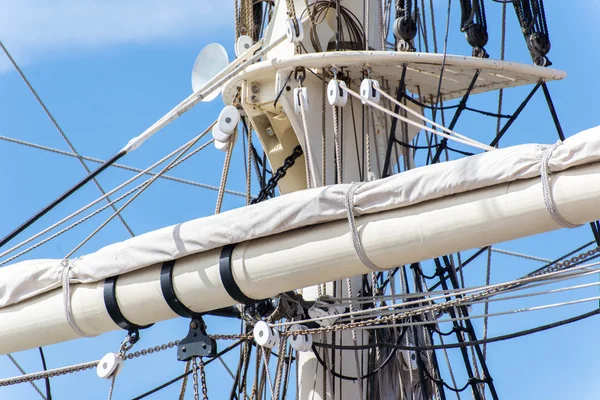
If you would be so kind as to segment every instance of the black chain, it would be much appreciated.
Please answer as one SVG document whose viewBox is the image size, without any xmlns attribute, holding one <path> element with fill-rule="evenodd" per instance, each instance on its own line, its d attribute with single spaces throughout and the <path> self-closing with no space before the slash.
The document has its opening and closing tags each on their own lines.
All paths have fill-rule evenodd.
<svg viewBox="0 0 600 400">
<path fill-rule="evenodd" d="M 266 184 L 260 191 L 257 197 L 251 201 L 251 204 L 255 204 L 265 200 L 268 198 L 270 193 L 274 190 L 278 183 L 286 174 L 288 169 L 292 167 L 297 159 L 304 153 L 300 145 L 297 145 L 294 149 L 290 155 L 285 159 L 283 165 L 279 167 Z"/>
</svg>

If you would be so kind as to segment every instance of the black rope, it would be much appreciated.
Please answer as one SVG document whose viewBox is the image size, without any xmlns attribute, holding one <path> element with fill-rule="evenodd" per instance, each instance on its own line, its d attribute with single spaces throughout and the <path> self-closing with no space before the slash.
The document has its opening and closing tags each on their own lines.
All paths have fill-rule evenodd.
<svg viewBox="0 0 600 400">
<path fill-rule="evenodd" d="M 80 189 L 96 177 L 102 172 L 121 158 L 128 153 L 124 150 L 122 150 L 106 161 L 95 170 L 90 173 L 69 189 L 45 207 L 4 237 L 0 242 L 0 248 L 5 245 L 39 219 Z"/>
<path fill-rule="evenodd" d="M 340 379 L 345 380 L 356 381 L 359 379 L 363 380 L 374 376 L 382 370 L 393 358 L 397 349 L 392 349 L 392 350 L 381 364 L 381 365 L 376 368 L 372 371 L 364 375 L 358 376 L 349 376 L 336 372 L 333 368 L 329 368 L 321 357 L 318 350 L 316 348 L 313 342 L 312 349 L 314 354 L 317 360 L 322 367 L 330 372 L 334 376 Z M 407 330 L 406 327 L 404 327 L 401 334 L 398 339 L 396 343 L 400 343 L 405 334 Z M 371 344 L 377 345 L 377 343 L 373 343 Z"/>
<path fill-rule="evenodd" d="M 551 45 L 545 13 L 543 0 L 514 0 L 513 3 L 528 49 L 535 64 L 541 66 L 549 66 L 552 64 L 546 56 L 550 50 Z"/>
<path fill-rule="evenodd" d="M 45 380 L 46 400 L 52 400 L 50 381 L 49 377 L 46 377 Z M 42 347 L 37 348 L 39 351 L 43 369 L 45 371 L 47 371 L 47 367 L 44 353 Z"/>
<path fill-rule="evenodd" d="M 433 382 L 439 386 L 442 387 L 442 386 L 456 393 L 459 393 L 464 391 L 470 386 L 474 384 L 481 384 L 488 383 L 488 379 L 480 379 L 476 378 L 468 379 L 466 384 L 461 388 L 457 388 L 449 385 L 442 379 L 437 379 L 433 377 L 426 367 L 424 370 L 428 378 Z"/>
</svg>

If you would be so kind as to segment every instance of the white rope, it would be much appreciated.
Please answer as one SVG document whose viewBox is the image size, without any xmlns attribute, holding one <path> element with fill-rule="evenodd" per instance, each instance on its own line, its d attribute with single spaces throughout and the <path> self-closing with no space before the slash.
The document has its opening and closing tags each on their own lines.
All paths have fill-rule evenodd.
<svg viewBox="0 0 600 400">
<path fill-rule="evenodd" d="M 338 110 L 336 106 L 332 106 L 333 119 L 334 135 L 334 147 L 336 163 L 337 180 L 336 183 L 342 183 L 343 176 L 341 154 L 341 150 L 340 137 L 338 125 Z"/>
<path fill-rule="evenodd" d="M 64 313 L 67 321 L 72 330 L 82 337 L 90 337 L 94 336 L 83 331 L 77 324 L 74 318 L 72 311 L 71 300 L 70 279 L 71 279 L 73 263 L 77 262 L 77 259 L 73 260 L 68 260 L 66 259 L 62 261 L 63 268 L 61 272 L 61 281 L 63 296 L 63 303 Z"/>
<path fill-rule="evenodd" d="M 349 226 L 355 251 L 358 257 L 365 266 L 375 272 L 385 271 L 386 269 L 379 267 L 370 260 L 366 254 L 362 245 L 361 239 L 356 227 L 354 213 L 354 194 L 359 185 L 355 182 L 353 182 L 346 193 L 345 199 L 345 203 Z"/>
<path fill-rule="evenodd" d="M 309 138 L 308 131 L 308 127 L 305 108 L 304 97 L 299 93 L 299 97 L 301 116 L 303 126 L 305 146 L 305 159 L 307 170 L 308 171 L 307 176 L 309 179 L 307 183 L 307 188 L 315 187 L 319 186 L 315 171 L 315 163 Z"/>
<path fill-rule="evenodd" d="M 521 253 L 515 252 L 494 247 L 493 249 L 492 247 L 492 252 L 521 258 L 546 263 L 552 263 L 552 260 Z"/>
<path fill-rule="evenodd" d="M 6 353 L 7 356 L 15 366 L 21 373 L 24 376 L 28 374 L 25 371 L 13 356 L 9 353 Z M 47 398 L 41 390 L 33 381 L 29 381 L 30 384 L 34 389 L 39 394 L 42 399 L 46 400 Z"/>
<path fill-rule="evenodd" d="M 54 224 L 40 232 L 0 254 L 0 258 L 2 258 L 28 243 L 38 238 L 90 208 L 101 201 L 108 196 L 120 190 L 144 175 L 150 173 L 150 171 L 184 149 L 191 141 L 189 141 L 173 151 L 152 165 L 137 174 L 122 184 L 78 210 Z M 0 263 L 0 266 L 4 265 L 9 262 L 55 237 L 59 235 L 56 234 L 14 256 Z M 185 157 L 173 164 L 169 170 L 175 167 L 186 160 L 190 157 L 198 152 L 205 147 L 204 145 L 189 154 Z M 202 137 L 207 134 L 217 121 L 215 121 L 203 132 L 197 136 Z M 113 204 L 128 196 L 123 195 L 117 199 L 111 201 Z M 108 204 L 95 211 L 94 215 L 98 212 L 107 208 Z M 140 188 L 145 184 L 141 184 L 126 195 L 133 193 L 136 189 Z M 74 225 L 62 230 L 59 234 L 73 227 Z M 152 172 L 152 176 L 164 176 Z"/>
<path fill-rule="evenodd" d="M 111 381 L 111 383 L 108 396 L 108 400 L 111 400 L 112 398 L 113 393 L 115 384 L 115 382 L 117 374 L 115 373 L 114 372 Z"/>
<path fill-rule="evenodd" d="M 552 154 L 555 149 L 563 143 L 559 141 L 553 145 L 547 147 L 543 155 L 541 165 L 541 170 L 540 174 L 542 183 L 542 188 L 544 201 L 547 211 L 555 222 L 562 227 L 571 229 L 579 227 L 580 225 L 573 224 L 567 221 L 560 213 L 557 208 L 552 192 L 549 175 L 550 174 L 549 167 L 549 161 Z"/>
<path fill-rule="evenodd" d="M 435 122 L 431 120 L 402 103 L 398 101 L 393 97 L 383 90 L 375 86 L 374 89 L 385 97 L 390 101 L 404 110 L 415 116 L 420 119 L 440 129 L 448 134 L 472 143 L 473 146 L 481 148 L 484 150 L 496 150 L 496 148 L 488 146 L 480 142 L 451 130 L 442 125 Z"/>
<path fill-rule="evenodd" d="M 79 158 L 96 163 L 102 164 L 106 162 L 106 160 L 96 158 L 83 155 L 79 155 L 74 153 L 62 150 L 25 141 L 5 136 L 0 135 L 0 140 L 29 147 L 54 153 L 74 158 Z M 198 182 L 169 175 L 164 175 L 159 178 L 202 188 L 217 191 L 219 187 Z M 122 164 L 116 163 L 109 166 L 112 168 L 116 168 L 138 173 L 143 172 L 142 169 Z M 246 194 L 236 191 L 226 190 L 227 193 L 242 197 Z M 148 171 L 143 173 L 145 175 L 154 176 L 156 173 Z M 102 196 L 102 198 L 106 198 L 108 196 Z"/>
<path fill-rule="evenodd" d="M 346 87 L 344 89 L 351 95 L 357 98 L 375 108 L 383 112 L 408 124 L 431 133 L 445 138 L 451 140 L 486 151 L 498 150 L 497 149 L 461 135 L 457 137 L 455 132 L 451 131 L 454 135 L 447 134 L 428 127 L 391 111 L 372 101 L 363 97 L 359 94 Z"/>
</svg>

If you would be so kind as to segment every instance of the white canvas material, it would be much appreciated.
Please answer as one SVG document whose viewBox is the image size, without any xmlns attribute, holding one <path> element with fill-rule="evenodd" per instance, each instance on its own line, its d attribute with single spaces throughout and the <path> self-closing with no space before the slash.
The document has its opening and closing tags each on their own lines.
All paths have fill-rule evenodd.
<svg viewBox="0 0 600 400">
<path fill-rule="evenodd" d="M 347 218 L 345 199 L 350 184 L 340 184 L 291 193 L 257 204 L 167 227 L 107 246 L 93 253 L 71 260 L 72 270 L 71 283 L 91 283 L 167 261 L 218 248 L 231 243 L 239 243 L 308 226 Z M 386 178 L 360 184 L 354 195 L 354 211 L 357 216 L 376 213 L 509 182 L 540 176 L 542 159 L 548 145 L 526 144 L 475 155 L 458 160 L 418 168 Z M 62 264 L 60 259 L 40 259 L 19 262 L 0 269 L 0 307 L 10 305 L 60 287 Z M 570 137 L 553 151 L 548 163 L 550 174 L 583 165 L 600 162 L 600 127 L 595 127 Z"/>
</svg>

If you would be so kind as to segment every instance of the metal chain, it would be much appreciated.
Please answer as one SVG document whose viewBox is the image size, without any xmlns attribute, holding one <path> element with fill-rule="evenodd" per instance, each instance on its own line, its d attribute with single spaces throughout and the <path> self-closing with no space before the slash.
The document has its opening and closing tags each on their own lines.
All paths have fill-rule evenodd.
<svg viewBox="0 0 600 400">
<path fill-rule="evenodd" d="M 349 329 L 354 329 L 369 326 L 386 324 L 400 318 L 408 318 L 420 315 L 429 312 L 437 312 L 446 309 L 459 306 L 464 303 L 467 303 L 486 298 L 503 291 L 512 289 L 519 286 L 520 282 L 512 282 L 504 285 L 499 285 L 485 291 L 468 295 L 425 307 L 381 317 L 377 319 L 368 319 L 361 321 L 351 322 L 344 324 L 294 331 L 293 334 L 298 335 L 303 335 L 319 333 L 331 333 Z M 593 255 L 600 252 L 600 246 L 579 255 L 527 275 L 525 278 L 530 278 L 548 274 L 566 269 L 573 264 L 580 262 Z M 292 334 L 288 331 L 284 331 L 279 334 L 287 337 Z"/>
<path fill-rule="evenodd" d="M 250 203 L 255 204 L 268 199 L 269 193 L 273 191 L 277 185 L 280 179 L 282 179 L 286 174 L 288 169 L 292 167 L 297 159 L 299 157 L 303 154 L 302 147 L 299 145 L 293 149 L 292 154 L 285 159 L 283 165 L 279 167 L 275 173 L 268 181 L 264 188 L 262 188 L 257 197 Z"/>
<path fill-rule="evenodd" d="M 586 252 L 572 258 L 546 267 L 536 271 L 526 276 L 529 277 L 534 277 L 566 269 L 573 264 L 578 263 L 599 252 L 600 252 L 600 246 Z"/>
<path fill-rule="evenodd" d="M 195 356 L 192 360 L 192 368 L 193 384 L 194 400 L 199 400 L 198 381 L 198 366 L 197 361 Z"/>
<path fill-rule="evenodd" d="M 201 377 L 202 390 L 203 396 L 203 400 L 208 400 L 208 396 L 206 379 L 204 362 L 203 362 L 202 358 L 200 358 L 199 365 Z"/>
</svg>

